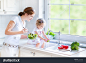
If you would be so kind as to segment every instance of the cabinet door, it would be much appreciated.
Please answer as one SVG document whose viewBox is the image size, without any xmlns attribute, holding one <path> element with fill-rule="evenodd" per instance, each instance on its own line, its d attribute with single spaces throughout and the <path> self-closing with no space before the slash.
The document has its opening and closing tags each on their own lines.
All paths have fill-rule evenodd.
<svg viewBox="0 0 86 63">
<path fill-rule="evenodd" d="M 20 51 L 19 56 L 22 57 L 33 57 L 33 51 L 28 49 L 20 48 Z"/>
<path fill-rule="evenodd" d="M 4 0 L 4 11 L 19 11 L 20 9 L 19 8 L 20 4 L 20 0 Z"/>
<path fill-rule="evenodd" d="M 3 11 L 3 0 L 0 0 L 0 11 Z"/>
<path fill-rule="evenodd" d="M 33 57 L 33 53 L 32 55 L 31 51 L 25 52 L 27 51 L 21 51 L 20 53 L 20 57 Z"/>
<path fill-rule="evenodd" d="M 32 55 L 35 57 L 51 57 L 51 54 L 47 54 L 49 53 L 38 51 L 33 52 L 36 53 Z"/>
</svg>

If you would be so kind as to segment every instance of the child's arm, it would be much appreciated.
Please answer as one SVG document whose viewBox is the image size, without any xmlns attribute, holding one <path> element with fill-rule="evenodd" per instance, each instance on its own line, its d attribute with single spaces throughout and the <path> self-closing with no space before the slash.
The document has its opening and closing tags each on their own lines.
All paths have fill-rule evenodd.
<svg viewBox="0 0 86 63">
<path fill-rule="evenodd" d="M 46 35 L 44 31 L 42 31 L 43 34 L 46 39 L 49 40 Z"/>
<path fill-rule="evenodd" d="M 39 35 L 37 31 L 34 32 L 37 34 L 40 39 L 44 40 L 44 38 L 43 38 Z"/>
<path fill-rule="evenodd" d="M 43 38 L 42 38 L 38 33 L 36 30 L 35 32 L 38 36 L 39 38 L 45 41 L 47 40 Z"/>
</svg>

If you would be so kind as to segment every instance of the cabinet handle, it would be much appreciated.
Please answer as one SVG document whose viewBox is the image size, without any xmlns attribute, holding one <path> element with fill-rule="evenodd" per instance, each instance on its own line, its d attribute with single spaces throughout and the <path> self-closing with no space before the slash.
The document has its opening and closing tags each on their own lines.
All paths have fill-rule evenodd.
<svg viewBox="0 0 86 63">
<path fill-rule="evenodd" d="M 35 52 L 31 52 L 31 55 L 32 53 L 34 57 L 35 56 Z"/>
<path fill-rule="evenodd" d="M 33 56 L 35 56 L 35 52 L 34 51 Z"/>
<path fill-rule="evenodd" d="M 4 9 L 3 11 L 5 11 Z"/>
<path fill-rule="evenodd" d="M 4 11 L 4 15 L 5 14 L 8 12 Z"/>
<path fill-rule="evenodd" d="M 32 51 L 31 54 L 33 53 Z"/>
</svg>

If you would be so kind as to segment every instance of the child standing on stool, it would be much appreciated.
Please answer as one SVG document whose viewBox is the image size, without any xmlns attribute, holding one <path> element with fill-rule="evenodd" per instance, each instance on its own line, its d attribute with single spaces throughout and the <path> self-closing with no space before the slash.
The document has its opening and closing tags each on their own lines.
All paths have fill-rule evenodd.
<svg viewBox="0 0 86 63">
<path fill-rule="evenodd" d="M 33 31 L 33 32 L 31 33 L 36 34 L 39 36 L 34 40 L 28 41 L 29 45 L 30 43 L 32 44 L 36 44 L 36 48 L 37 47 L 41 46 L 41 48 L 44 48 L 44 42 L 47 42 L 49 40 L 44 32 L 44 30 L 43 29 L 46 23 L 45 22 L 43 19 L 38 19 L 36 22 L 36 26 Z M 43 37 L 44 35 L 45 39 Z M 33 43 L 31 43 L 31 42 L 32 42 Z"/>
</svg>

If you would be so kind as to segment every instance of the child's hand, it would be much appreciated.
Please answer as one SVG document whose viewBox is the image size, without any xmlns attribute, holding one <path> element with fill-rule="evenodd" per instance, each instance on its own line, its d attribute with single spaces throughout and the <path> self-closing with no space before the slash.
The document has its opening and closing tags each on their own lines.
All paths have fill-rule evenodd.
<svg viewBox="0 0 86 63">
<path fill-rule="evenodd" d="M 49 42 L 51 40 L 47 38 L 47 42 Z"/>
<path fill-rule="evenodd" d="M 49 40 L 48 38 L 47 42 L 51 41 Z"/>
<path fill-rule="evenodd" d="M 49 40 L 51 39 L 46 39 Z"/>
<path fill-rule="evenodd" d="M 48 42 L 46 41 L 48 40 L 44 39 L 45 42 Z"/>
</svg>

